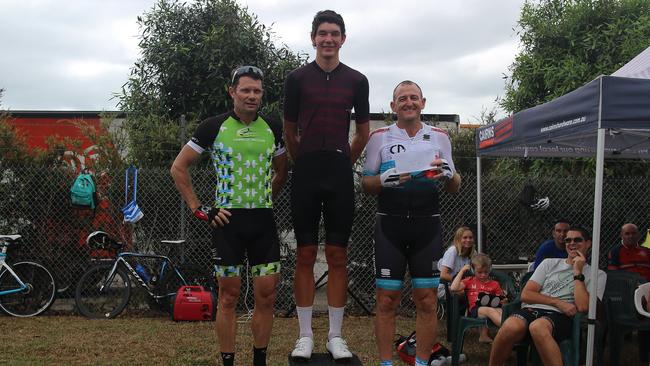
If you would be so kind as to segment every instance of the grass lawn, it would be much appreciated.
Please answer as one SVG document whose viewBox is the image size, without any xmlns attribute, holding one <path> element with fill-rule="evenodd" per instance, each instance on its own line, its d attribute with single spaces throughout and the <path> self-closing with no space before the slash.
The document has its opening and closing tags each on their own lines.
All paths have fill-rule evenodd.
<svg viewBox="0 0 650 366">
<path fill-rule="evenodd" d="M 220 361 L 213 323 L 175 323 L 164 317 L 122 317 L 111 320 L 89 320 L 79 316 L 43 316 L 32 318 L 14 318 L 0 315 L 0 327 L 3 331 L 0 365 L 219 365 Z M 346 317 L 344 324 L 344 334 L 352 351 L 359 356 L 364 365 L 377 365 L 373 326 L 374 317 Z M 296 339 L 298 326 L 296 318 L 276 318 L 268 358 L 268 365 L 287 365 L 287 355 L 292 349 Z M 478 332 L 471 332 L 466 336 L 465 351 L 469 360 L 462 365 L 487 365 L 490 346 L 477 343 Z M 252 343 L 249 323 L 242 323 L 238 325 L 236 365 L 252 365 Z M 315 352 L 324 352 L 327 330 L 327 315 L 314 318 Z M 626 346 L 621 364 L 636 365 L 636 336 Z M 414 318 L 398 317 L 398 332 L 407 335 L 414 329 Z M 445 320 L 439 322 L 439 340 L 445 340 Z M 405 365 L 396 359 L 395 365 Z M 447 342 L 443 341 L 446 346 L 451 347 Z"/>
</svg>

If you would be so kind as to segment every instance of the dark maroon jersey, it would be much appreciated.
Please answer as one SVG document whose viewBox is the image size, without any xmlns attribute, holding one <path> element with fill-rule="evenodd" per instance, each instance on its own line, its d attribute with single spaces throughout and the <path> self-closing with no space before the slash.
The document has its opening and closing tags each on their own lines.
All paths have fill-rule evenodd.
<svg viewBox="0 0 650 366">
<path fill-rule="evenodd" d="M 291 72 L 285 82 L 284 117 L 286 121 L 297 123 L 300 136 L 299 155 L 306 152 L 322 150 L 331 151 L 340 151 L 350 155 L 349 136 L 350 119 L 353 108 L 357 124 L 369 122 L 369 86 L 367 78 L 359 72 L 341 63 L 329 73 L 322 70 L 315 61 Z"/>
</svg>

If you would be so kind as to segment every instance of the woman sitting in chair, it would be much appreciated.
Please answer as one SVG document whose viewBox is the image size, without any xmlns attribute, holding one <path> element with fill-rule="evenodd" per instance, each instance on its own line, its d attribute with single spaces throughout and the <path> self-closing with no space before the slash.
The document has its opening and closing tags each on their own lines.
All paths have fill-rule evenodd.
<svg viewBox="0 0 650 366">
<path fill-rule="evenodd" d="M 476 254 L 475 246 L 475 239 L 473 231 L 468 227 L 463 226 L 457 229 L 454 236 L 452 245 L 448 247 L 443 256 L 438 263 L 438 268 L 440 271 L 440 277 L 441 281 L 446 281 L 450 283 L 463 266 L 470 264 L 471 257 Z M 444 296 L 444 288 L 439 288 L 438 293 L 439 298 Z"/>
<path fill-rule="evenodd" d="M 468 313 L 470 317 L 485 318 L 490 319 L 495 325 L 500 326 L 502 314 L 502 309 L 499 307 L 503 301 L 503 291 L 497 281 L 490 279 L 489 274 L 491 270 L 491 259 L 486 254 L 477 254 L 472 257 L 471 261 L 472 267 L 467 264 L 461 269 L 454 279 L 450 287 L 450 291 L 457 292 L 464 291 L 466 295 L 468 303 Z M 487 326 L 480 329 L 479 343 L 490 343 L 494 340 L 490 338 Z M 464 274 L 473 268 L 474 275 L 463 279 Z"/>
</svg>

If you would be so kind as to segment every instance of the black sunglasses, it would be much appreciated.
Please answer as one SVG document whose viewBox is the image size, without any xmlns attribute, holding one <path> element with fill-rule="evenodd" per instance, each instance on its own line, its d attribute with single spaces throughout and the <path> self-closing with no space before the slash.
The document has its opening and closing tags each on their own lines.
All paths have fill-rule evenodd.
<svg viewBox="0 0 650 366">
<path fill-rule="evenodd" d="M 584 238 L 580 237 L 570 238 L 568 237 L 564 239 L 564 242 L 567 244 L 572 243 L 570 242 L 580 243 L 584 242 Z"/>
<path fill-rule="evenodd" d="M 263 78 L 264 74 L 262 70 L 257 67 L 253 66 L 243 66 L 234 70 L 231 82 L 231 84 L 235 84 L 235 81 L 239 78 L 246 75 L 255 75 L 259 77 L 259 78 Z"/>
</svg>

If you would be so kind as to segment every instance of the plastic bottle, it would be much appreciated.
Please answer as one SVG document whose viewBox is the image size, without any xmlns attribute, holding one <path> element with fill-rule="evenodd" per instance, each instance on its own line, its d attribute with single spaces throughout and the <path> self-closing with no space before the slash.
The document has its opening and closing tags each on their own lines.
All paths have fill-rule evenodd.
<svg viewBox="0 0 650 366">
<path fill-rule="evenodd" d="M 150 281 L 150 277 L 148 273 L 144 267 L 139 263 L 138 262 L 135 266 L 135 270 L 145 283 L 147 283 Z"/>
</svg>

